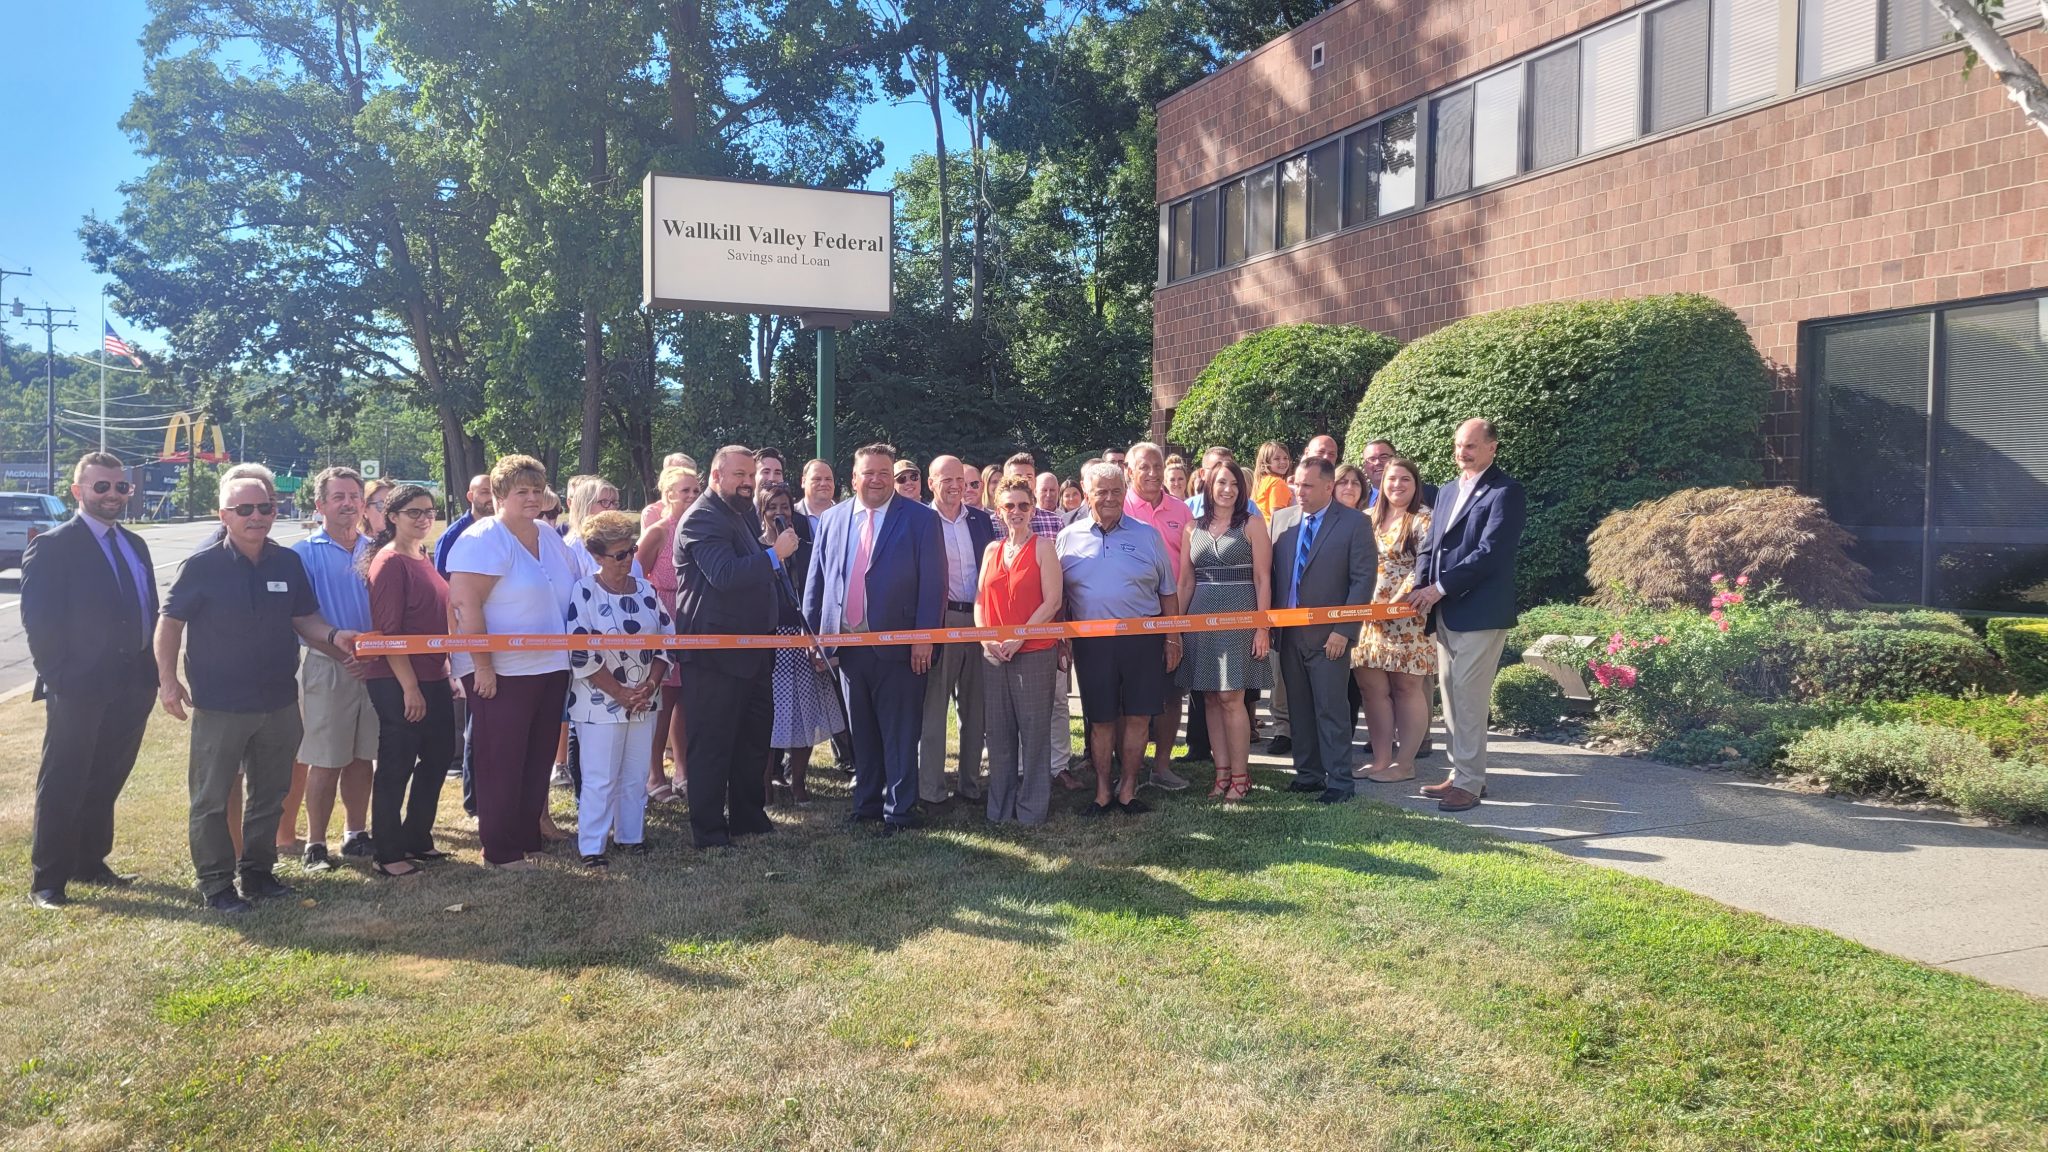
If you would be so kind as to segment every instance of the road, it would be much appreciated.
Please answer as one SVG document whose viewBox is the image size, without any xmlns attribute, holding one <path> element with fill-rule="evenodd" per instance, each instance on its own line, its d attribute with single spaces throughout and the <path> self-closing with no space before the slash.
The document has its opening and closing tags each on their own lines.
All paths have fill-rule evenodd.
<svg viewBox="0 0 2048 1152">
<path fill-rule="evenodd" d="M 19 607 L 19 571 L 10 569 L 0 575 L 0 696 L 33 684 L 34 672 Z M 176 524 L 143 524 L 135 527 L 150 547 L 160 593 L 167 590 L 181 562 L 219 526 L 215 520 Z M 309 533 L 299 521 L 279 522 L 271 536 L 281 544 L 291 544 Z"/>
</svg>

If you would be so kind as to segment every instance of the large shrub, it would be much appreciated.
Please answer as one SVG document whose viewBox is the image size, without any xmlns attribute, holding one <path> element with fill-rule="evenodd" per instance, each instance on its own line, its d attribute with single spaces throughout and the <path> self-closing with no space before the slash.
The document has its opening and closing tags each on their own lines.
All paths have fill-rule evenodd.
<svg viewBox="0 0 2048 1152">
<path fill-rule="evenodd" d="M 1308 439 L 1319 434 L 1339 435 L 1373 376 L 1401 347 L 1394 339 L 1359 327 L 1305 323 L 1273 327 L 1248 335 L 1216 354 L 1175 409 L 1170 440 L 1197 452 L 1215 443 L 1232 447 L 1248 465 L 1263 441 L 1281 440 L 1298 456 Z"/>
<path fill-rule="evenodd" d="M 1851 704 L 1885 700 L 1905 700 L 1924 693 L 1958 695 L 1973 690 L 1999 690 L 2009 681 L 1993 652 L 1976 638 L 1946 632 L 1874 627 L 1860 627 L 1805 637 L 1793 674 L 1801 698 Z"/>
<path fill-rule="evenodd" d="M 1986 640 L 2017 681 L 2034 691 L 2048 691 L 2048 620 L 2032 618 L 1995 618 L 1987 622 Z"/>
<path fill-rule="evenodd" d="M 1517 664 L 1500 670 L 1491 689 L 1491 715 L 1495 726 L 1514 731 L 1540 731 L 1553 727 L 1564 713 L 1565 703 L 1562 688 L 1549 674 L 1531 665 Z"/>
<path fill-rule="evenodd" d="M 1622 619 L 1621 614 L 1608 609 L 1579 604 L 1542 604 L 1522 611 L 1516 625 L 1510 629 L 1505 641 L 1503 659 L 1511 664 L 1532 645 L 1546 635 L 1589 636 L 1603 639 L 1615 631 Z"/>
<path fill-rule="evenodd" d="M 1965 732 L 1905 722 L 1879 723 L 1851 719 L 1829 729 L 1815 729 L 1804 734 L 1785 752 L 1785 766 L 1843 792 L 1935 797 L 1970 813 L 2016 821 L 2048 820 L 2048 767 L 2028 760 L 1996 760 L 1984 742 Z"/>
<path fill-rule="evenodd" d="M 2029 697 L 1974 694 L 1959 696 L 1924 694 L 1904 701 L 1880 702 L 1864 706 L 1863 713 L 1874 721 L 1906 721 L 1967 732 L 1984 741 L 1995 756 L 2048 762 L 2048 694 Z"/>
<path fill-rule="evenodd" d="M 1429 480 L 1442 482 L 1458 471 L 1451 452 L 1456 426 L 1470 417 L 1489 417 L 1503 435 L 1498 464 L 1525 484 L 1530 512 L 1519 555 L 1519 590 L 1522 604 L 1583 595 L 1587 535 L 1606 514 L 1686 487 L 1753 484 L 1761 478 L 1761 430 L 1770 390 L 1765 366 L 1735 312 L 1708 296 L 1683 294 L 1622 300 L 1548 304 L 1499 311 L 1455 323 L 1409 344 L 1375 377 L 1350 426 L 1346 458 L 1358 459 L 1369 439 L 1384 437 L 1418 461 Z"/>
<path fill-rule="evenodd" d="M 1757 582 L 1774 582 L 1784 594 L 1805 605 L 1824 608 L 1859 608 L 1869 593 L 1869 571 L 1849 557 L 1853 537 L 1832 522 L 1818 500 L 1786 488 L 1689 488 L 1609 514 L 1588 537 L 1588 576 L 1594 603 L 1617 607 L 1638 603 L 1652 607 L 1699 606 L 1710 600 L 1713 573 L 1742 574 Z"/>
</svg>

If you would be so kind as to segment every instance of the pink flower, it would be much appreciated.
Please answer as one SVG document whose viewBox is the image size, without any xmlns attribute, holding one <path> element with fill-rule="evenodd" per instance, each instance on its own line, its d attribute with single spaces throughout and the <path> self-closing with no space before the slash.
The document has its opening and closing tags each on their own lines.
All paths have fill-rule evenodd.
<svg viewBox="0 0 2048 1152">
<path fill-rule="evenodd" d="M 1730 625 L 1728 621 L 1724 619 L 1717 622 L 1717 627 L 1724 633 L 1730 630 Z"/>
<path fill-rule="evenodd" d="M 1725 630 L 1725 615 L 1722 609 L 1717 605 L 1709 615 L 1709 619 L 1714 621 L 1723 623 L 1723 630 Z"/>
<path fill-rule="evenodd" d="M 1619 666 L 1614 670 L 1618 686 L 1625 689 L 1632 689 L 1637 683 L 1638 672 L 1635 668 L 1627 666 Z"/>
<path fill-rule="evenodd" d="M 1746 574 L 1738 576 L 1735 582 L 1738 587 L 1747 587 L 1750 582 L 1750 577 Z"/>
<path fill-rule="evenodd" d="M 1717 585 L 1725 582 L 1725 574 L 1717 572 L 1710 576 L 1710 582 Z"/>
<path fill-rule="evenodd" d="M 1657 645 L 1667 645 L 1671 642 L 1668 637 L 1660 634 L 1654 637 L 1652 642 Z"/>
</svg>

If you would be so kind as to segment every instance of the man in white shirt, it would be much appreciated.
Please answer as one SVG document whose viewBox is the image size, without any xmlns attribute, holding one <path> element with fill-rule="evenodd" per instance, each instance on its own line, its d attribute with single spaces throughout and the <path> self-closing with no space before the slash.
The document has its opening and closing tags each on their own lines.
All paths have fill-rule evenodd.
<svg viewBox="0 0 2048 1152">
<path fill-rule="evenodd" d="M 981 765 L 984 742 L 980 650 L 975 644 L 946 644 L 937 649 L 926 681 L 919 758 L 919 796 L 927 806 L 949 803 L 945 777 L 946 728 L 949 701 L 957 701 L 959 727 L 958 796 L 975 802 L 982 798 Z M 997 535 L 992 518 L 983 510 L 965 502 L 966 465 L 956 456 L 940 456 L 931 463 L 928 475 L 933 500 L 930 506 L 937 514 L 947 567 L 944 624 L 949 627 L 972 627 L 981 556 Z"/>
</svg>

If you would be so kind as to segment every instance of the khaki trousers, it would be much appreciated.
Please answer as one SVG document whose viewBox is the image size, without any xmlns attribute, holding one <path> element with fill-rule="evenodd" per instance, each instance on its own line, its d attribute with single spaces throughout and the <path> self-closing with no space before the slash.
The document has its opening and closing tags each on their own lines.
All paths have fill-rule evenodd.
<svg viewBox="0 0 2048 1152">
<path fill-rule="evenodd" d="M 1439 668 L 1440 693 L 1451 763 L 1450 783 L 1476 796 L 1485 783 L 1491 686 L 1498 668 L 1507 630 L 1501 629 L 1461 632 L 1439 626 L 1435 634 Z"/>
</svg>

